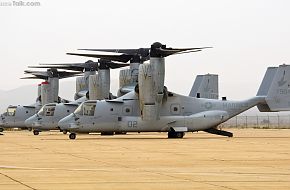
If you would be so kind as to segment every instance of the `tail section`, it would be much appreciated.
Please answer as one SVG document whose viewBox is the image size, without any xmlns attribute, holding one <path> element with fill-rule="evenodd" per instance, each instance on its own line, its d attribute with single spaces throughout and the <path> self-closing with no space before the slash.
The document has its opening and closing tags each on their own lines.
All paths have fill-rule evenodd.
<svg viewBox="0 0 290 190">
<path fill-rule="evenodd" d="M 260 105 L 258 107 L 260 111 L 290 111 L 290 65 L 281 65 L 277 68 L 278 67 L 272 67 L 268 68 L 261 85 L 257 94 L 259 96 L 266 96 L 265 101 L 266 99 L 266 104 Z"/>
<path fill-rule="evenodd" d="M 191 90 L 189 96 L 194 97 L 203 98 L 214 99 L 218 99 L 218 75 L 212 74 L 208 74 L 204 75 L 197 75 Z"/>
<path fill-rule="evenodd" d="M 264 76 L 263 80 L 257 93 L 257 96 L 267 96 L 272 83 L 276 73 L 278 69 L 278 67 L 268 67 L 268 68 Z M 271 112 L 271 111 L 267 103 L 263 104 L 261 104 L 257 105 L 258 108 L 260 112 Z"/>
</svg>

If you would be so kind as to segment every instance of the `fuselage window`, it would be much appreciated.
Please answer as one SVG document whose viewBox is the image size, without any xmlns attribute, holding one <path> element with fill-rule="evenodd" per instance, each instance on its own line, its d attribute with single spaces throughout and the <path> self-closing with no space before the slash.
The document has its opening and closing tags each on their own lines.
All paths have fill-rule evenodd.
<svg viewBox="0 0 290 190">
<path fill-rule="evenodd" d="M 174 105 L 173 103 L 170 107 L 170 110 L 171 114 L 176 114 L 176 115 L 180 114 L 180 105 L 176 103 Z"/>
<path fill-rule="evenodd" d="M 131 115 L 132 111 L 132 107 L 130 106 L 124 106 L 122 110 L 123 110 L 123 114 L 127 115 Z"/>
</svg>

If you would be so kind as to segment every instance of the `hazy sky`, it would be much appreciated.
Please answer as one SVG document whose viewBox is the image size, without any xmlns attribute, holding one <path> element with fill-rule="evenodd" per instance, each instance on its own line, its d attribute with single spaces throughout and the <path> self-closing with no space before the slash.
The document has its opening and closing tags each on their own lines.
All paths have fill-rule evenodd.
<svg viewBox="0 0 290 190">
<path fill-rule="evenodd" d="M 73 52 L 79 48 L 130 48 L 149 47 L 152 42 L 159 41 L 170 47 L 192 47 L 213 46 L 214 48 L 191 54 L 171 56 L 166 59 L 166 76 L 165 81 L 167 86 L 170 90 L 183 94 L 188 94 L 196 75 L 210 73 L 219 74 L 220 96 L 226 96 L 230 99 L 241 99 L 250 97 L 255 95 L 265 72 L 268 66 L 277 66 L 283 63 L 290 64 L 290 1 L 284 0 L 243 0 L 239 1 L 227 0 L 204 0 L 200 1 L 192 0 L 148 0 L 144 1 L 132 0 L 111 0 L 101 1 L 91 0 L 73 1 L 39 0 L 41 6 L 35 7 L 13 6 L 0 6 L 0 17 L 1 21 L 0 34 L 0 60 L 1 67 L 0 90 L 7 90 L 30 84 L 37 84 L 36 80 L 19 80 L 28 65 L 36 65 L 40 63 L 53 63 L 86 61 L 86 58 L 65 55 L 66 52 Z M 112 78 L 118 79 L 118 69 L 111 74 Z M 0 5 L 4 2 L 13 2 L 8 0 L 0 0 Z"/>
</svg>

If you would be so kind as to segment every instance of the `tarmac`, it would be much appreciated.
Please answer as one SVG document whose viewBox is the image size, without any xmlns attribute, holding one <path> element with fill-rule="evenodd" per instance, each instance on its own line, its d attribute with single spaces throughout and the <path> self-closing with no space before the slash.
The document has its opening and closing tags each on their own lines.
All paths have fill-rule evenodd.
<svg viewBox="0 0 290 190">
<path fill-rule="evenodd" d="M 0 189 L 6 190 L 15 189 L 35 189 L 39 190 L 50 189 L 146 189 L 223 189 L 227 190 L 256 189 L 290 189 L 290 129 L 227 129 L 235 134 L 233 138 L 223 137 L 202 132 L 186 134 L 183 139 L 167 139 L 167 133 L 148 133 L 107 136 L 102 136 L 98 134 L 84 135 L 78 135 L 76 140 L 69 140 L 68 135 L 64 135 L 58 132 L 44 132 L 37 136 L 27 131 L 4 131 L 0 138 Z"/>
</svg>

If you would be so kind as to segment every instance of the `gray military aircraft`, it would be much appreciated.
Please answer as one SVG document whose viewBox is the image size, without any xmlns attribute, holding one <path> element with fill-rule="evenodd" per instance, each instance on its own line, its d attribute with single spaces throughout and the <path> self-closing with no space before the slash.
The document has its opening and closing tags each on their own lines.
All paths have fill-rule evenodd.
<svg viewBox="0 0 290 190">
<path fill-rule="evenodd" d="M 91 101 L 87 101 L 83 103 L 73 113 L 59 121 L 59 127 L 70 132 L 69 139 L 76 139 L 76 133 L 84 133 L 110 131 L 137 132 L 168 132 L 168 138 L 182 138 L 186 132 L 203 131 L 214 134 L 232 137 L 233 133 L 217 129 L 218 125 L 239 114 L 257 105 L 260 111 L 290 111 L 289 101 L 290 69 L 290 65 L 282 65 L 268 68 L 259 90 L 255 97 L 241 101 L 235 101 L 208 99 L 184 96 L 164 90 L 164 78 L 165 64 L 164 57 L 171 55 L 184 53 L 201 49 L 188 48 L 184 49 L 166 48 L 166 46 L 159 43 L 155 43 L 151 46 L 150 53 L 150 63 L 146 64 L 140 65 L 138 78 L 138 87 L 133 91 L 113 100 Z M 88 55 L 91 56 L 99 56 L 97 55 Z"/>
<path fill-rule="evenodd" d="M 33 128 L 34 135 L 38 135 L 42 131 L 54 130 L 58 130 L 58 121 L 73 112 L 80 104 L 86 100 L 91 99 L 97 100 L 106 99 L 112 99 L 113 97 L 110 91 L 110 69 L 114 69 L 124 67 L 130 65 L 125 63 L 118 63 L 106 60 L 100 59 L 96 62 L 88 61 L 84 63 L 56 64 L 51 65 L 47 64 L 40 66 L 29 66 L 32 68 L 53 68 L 70 70 L 77 71 L 82 71 L 86 74 L 83 79 L 77 79 L 77 87 L 79 81 L 85 84 L 85 87 L 80 87 L 78 91 L 75 96 L 78 99 L 72 102 L 66 103 L 52 103 L 44 105 L 39 112 L 28 118 L 25 122 L 26 127 Z M 62 132 L 66 135 L 66 130 Z M 96 70 L 99 73 L 95 74 Z"/>
<path fill-rule="evenodd" d="M 35 104 L 27 106 L 20 106 L 22 105 L 14 106 L 9 106 L 6 112 L 1 115 L 1 128 L 19 128 L 26 129 L 25 120 L 33 115 L 45 104 L 55 102 L 61 102 L 61 101 L 65 102 L 65 100 L 58 97 L 58 89 L 59 79 L 68 77 L 77 76 L 80 72 L 74 72 L 58 71 L 55 69 L 49 69 L 46 71 L 25 71 L 25 74 L 30 74 L 34 76 L 29 77 L 25 77 L 21 79 L 41 79 L 46 80 L 39 85 L 38 86 L 38 96 Z"/>
</svg>

